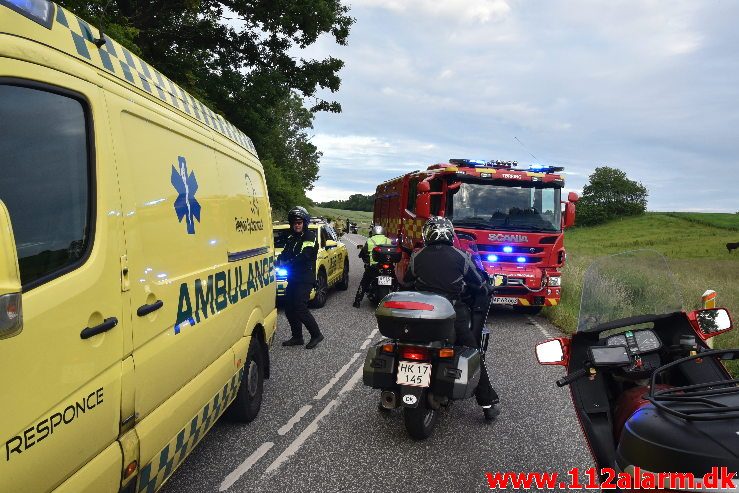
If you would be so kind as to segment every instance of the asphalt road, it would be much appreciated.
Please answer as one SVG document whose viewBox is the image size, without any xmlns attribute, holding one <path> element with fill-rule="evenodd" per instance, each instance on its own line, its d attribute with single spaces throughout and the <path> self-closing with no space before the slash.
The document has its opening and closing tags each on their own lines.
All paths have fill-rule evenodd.
<svg viewBox="0 0 739 493">
<path fill-rule="evenodd" d="M 272 376 L 265 384 L 264 402 L 259 417 L 247 426 L 220 420 L 163 488 L 162 492 L 365 492 L 370 491 L 407 492 L 490 491 L 484 473 L 544 471 L 564 473 L 574 467 L 586 468 L 593 465 L 566 389 L 557 388 L 553 382 L 563 374 L 563 368 L 538 366 L 533 350 L 536 343 L 558 332 L 541 317 L 528 317 L 508 311 L 494 311 L 488 316 L 491 336 L 487 360 L 493 384 L 501 398 L 501 413 L 493 423 L 486 423 L 474 399 L 458 402 L 442 413 L 433 437 L 423 442 L 412 441 L 406 433 L 400 411 L 385 414 L 378 411 L 379 391 L 362 386 L 361 371 L 367 345 L 380 339 L 370 304 L 366 299 L 359 310 L 350 306 L 363 268 L 354 245 L 365 240 L 356 234 L 344 237 L 350 254 L 350 289 L 344 292 L 332 291 L 324 308 L 312 311 L 326 338 L 314 351 L 298 347 L 284 348 L 279 343 L 290 336 L 285 314 L 280 313 L 276 342 L 271 350 Z"/>
</svg>

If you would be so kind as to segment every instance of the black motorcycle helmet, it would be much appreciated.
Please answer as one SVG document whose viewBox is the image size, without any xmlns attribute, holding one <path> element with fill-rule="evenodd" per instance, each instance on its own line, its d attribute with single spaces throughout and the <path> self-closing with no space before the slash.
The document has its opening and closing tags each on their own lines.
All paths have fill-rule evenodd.
<svg viewBox="0 0 739 493">
<path fill-rule="evenodd" d="M 429 245 L 441 243 L 453 245 L 454 237 L 454 228 L 452 222 L 448 219 L 444 217 L 432 216 L 424 225 L 422 229 L 422 236 L 426 245 Z"/>
<path fill-rule="evenodd" d="M 308 226 L 310 222 L 310 215 L 304 207 L 300 206 L 296 206 L 288 212 L 288 222 L 292 224 L 295 219 L 302 219 L 304 226 L 304 232 Z"/>
</svg>

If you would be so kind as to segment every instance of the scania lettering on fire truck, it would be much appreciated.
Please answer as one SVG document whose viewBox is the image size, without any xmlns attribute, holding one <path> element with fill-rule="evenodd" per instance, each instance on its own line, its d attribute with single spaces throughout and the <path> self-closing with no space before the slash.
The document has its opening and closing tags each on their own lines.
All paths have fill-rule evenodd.
<svg viewBox="0 0 739 493">
<path fill-rule="evenodd" d="M 577 193 L 570 192 L 566 201 L 560 200 L 564 181 L 561 175 L 562 167 L 535 165 L 523 170 L 513 161 L 478 161 L 466 159 L 450 159 L 448 163 L 434 164 L 424 171 L 415 171 L 383 183 L 377 187 L 374 209 L 374 222 L 383 226 L 391 238 L 396 239 L 405 251 L 403 260 L 398 264 L 398 274 L 401 279 L 408 264 L 409 252 L 422 246 L 421 227 L 430 215 L 450 217 L 457 231 L 473 237 L 478 246 L 485 269 L 492 275 L 505 275 L 505 285 L 498 288 L 492 303 L 512 306 L 519 311 L 535 313 L 545 306 L 556 306 L 560 300 L 561 273 L 566 257 L 562 230 L 574 224 Z"/>
</svg>

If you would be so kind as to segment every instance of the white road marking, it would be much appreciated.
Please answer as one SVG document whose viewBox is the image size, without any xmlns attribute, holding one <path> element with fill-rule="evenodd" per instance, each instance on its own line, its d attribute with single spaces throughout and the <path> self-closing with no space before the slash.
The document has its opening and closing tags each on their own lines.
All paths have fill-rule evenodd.
<svg viewBox="0 0 739 493">
<path fill-rule="evenodd" d="M 271 442 L 265 442 L 256 450 L 240 465 L 224 479 L 220 486 L 219 491 L 221 492 L 225 491 L 229 488 L 242 476 L 260 459 L 275 445 Z"/>
<path fill-rule="evenodd" d="M 331 389 L 338 381 L 349 368 L 352 363 L 360 356 L 360 353 L 354 353 L 354 354 L 348 363 L 342 367 L 320 391 L 314 396 L 314 400 L 319 400 L 323 398 Z"/>
<path fill-rule="evenodd" d="M 293 455 L 295 454 L 302 445 L 318 428 L 319 421 L 331 412 L 331 411 L 338 403 L 338 399 L 332 399 L 327 405 L 319 414 L 299 435 L 275 460 L 266 470 L 264 475 L 268 475 L 277 469 Z"/>
<path fill-rule="evenodd" d="M 363 350 L 367 348 L 372 341 L 374 337 L 377 333 L 379 329 L 374 329 L 360 347 Z"/>
<path fill-rule="evenodd" d="M 341 396 L 352 389 L 363 375 L 363 367 L 360 366 L 357 370 L 342 388 L 339 392 L 338 396 Z"/>
<path fill-rule="evenodd" d="M 528 315 L 527 316 L 528 320 L 539 329 L 544 336 L 545 337 L 550 339 L 554 337 L 541 325 L 532 317 Z"/>
<path fill-rule="evenodd" d="M 284 425 L 278 430 L 278 435 L 283 436 L 289 432 L 307 413 L 312 407 L 311 405 L 305 405 Z"/>
<path fill-rule="evenodd" d="M 375 328 L 370 334 L 368 337 L 370 339 L 371 339 L 378 333 L 379 329 L 377 328 Z"/>
</svg>

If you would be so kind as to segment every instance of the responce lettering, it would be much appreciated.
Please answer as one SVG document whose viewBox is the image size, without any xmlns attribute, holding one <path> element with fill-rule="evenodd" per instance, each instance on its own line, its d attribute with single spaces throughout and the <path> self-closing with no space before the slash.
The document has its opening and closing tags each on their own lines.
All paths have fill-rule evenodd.
<svg viewBox="0 0 739 493">
<path fill-rule="evenodd" d="M 54 413 L 6 442 L 6 461 L 9 461 L 12 454 L 15 453 L 20 454 L 24 451 L 29 449 L 54 433 L 56 429 L 63 425 L 69 425 L 77 418 L 88 411 L 91 411 L 98 406 L 103 403 L 103 389 L 102 387 L 85 396 L 81 397 L 79 401 L 69 405 L 62 411 Z"/>
</svg>

